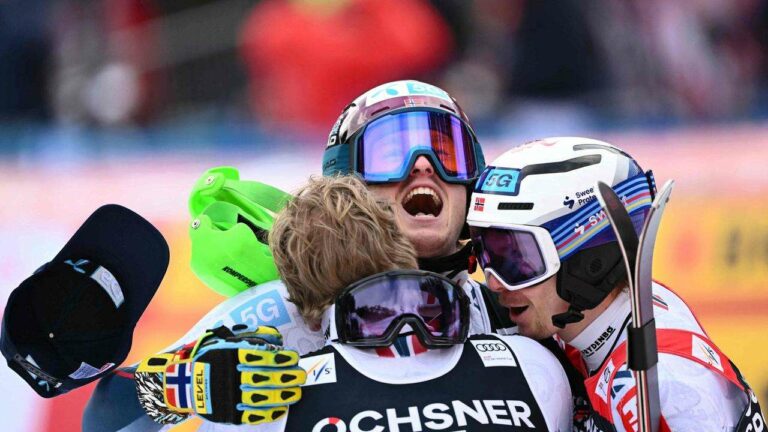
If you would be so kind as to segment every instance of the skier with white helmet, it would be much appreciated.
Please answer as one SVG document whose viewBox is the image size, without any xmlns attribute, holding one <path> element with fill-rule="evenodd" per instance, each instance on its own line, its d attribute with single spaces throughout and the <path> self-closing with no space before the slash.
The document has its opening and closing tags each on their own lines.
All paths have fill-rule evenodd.
<svg viewBox="0 0 768 432">
<path fill-rule="evenodd" d="M 636 229 L 640 230 L 655 193 L 653 174 L 645 171 L 625 152 L 605 142 L 582 138 L 548 138 L 509 150 L 491 163 L 479 178 L 472 198 L 468 220 L 476 255 L 486 277 L 489 288 L 499 294 L 499 302 L 509 309 L 509 318 L 516 323 L 521 334 L 535 338 L 556 336 L 574 362 L 582 371 L 593 412 L 586 425 L 587 430 L 633 431 L 637 428 L 637 389 L 626 359 L 627 330 L 630 320 L 630 304 L 625 267 L 617 241 L 597 199 L 596 183 L 601 180 L 611 186 L 624 203 Z M 681 298 L 667 287 L 653 282 L 653 300 L 659 352 L 658 373 L 663 431 L 754 431 L 763 429 L 764 422 L 756 397 L 734 365 L 714 344 Z"/>
<path fill-rule="evenodd" d="M 481 286 L 468 277 L 472 249 L 459 240 L 468 236 L 465 224 L 467 202 L 472 186 L 484 167 L 482 152 L 465 113 L 445 91 L 429 84 L 409 80 L 383 84 L 363 94 L 345 108 L 331 131 L 323 160 L 323 174 L 327 176 L 358 173 L 378 198 L 392 202 L 399 228 L 413 245 L 418 255 L 420 268 L 440 273 L 456 281 L 465 289 L 470 301 L 470 334 L 488 334 L 492 329 Z M 223 303 L 207 315 L 174 346 L 193 341 L 212 325 L 273 325 L 283 334 L 286 347 L 297 350 L 301 354 L 314 350 L 323 340 L 321 331 L 309 328 L 295 312 L 295 307 L 287 301 L 283 284 L 277 281 L 252 288 Z M 162 398 L 143 397 L 141 406 L 136 403 L 132 372 L 125 377 L 117 376 L 101 382 L 93 396 L 84 416 L 85 429 L 89 431 L 150 431 L 159 429 L 158 420 L 177 422 L 189 417 L 188 413 L 176 416 L 162 408 Z M 222 268 L 236 269 L 242 275 L 255 264 L 244 262 L 249 255 L 236 248 L 205 247 L 200 249 L 210 257 L 193 263 L 194 269 L 211 268 L 219 272 L 203 280 L 220 292 L 243 291 L 243 281 L 254 277 L 240 278 L 220 272 Z M 217 189 L 226 179 L 209 181 L 207 175 L 202 178 L 202 191 L 212 188 Z M 413 354 L 409 346 L 398 345 L 393 355 L 405 357 Z M 270 410 L 285 412 L 285 403 L 275 402 Z M 218 226 L 201 218 L 200 230 Z M 193 231 L 193 245 L 206 237 Z M 113 400 L 121 400 L 122 409 L 112 409 Z M 218 286 L 226 280 L 233 284 L 230 288 Z M 205 423 L 204 428 L 219 430 L 216 425 Z M 265 307 L 275 312 L 256 314 Z M 154 422 L 143 411 L 151 412 Z M 225 177 L 226 171 L 213 173 Z M 238 265 L 227 265 L 227 259 Z M 266 307 L 262 302 L 274 302 Z M 250 243 L 259 244 L 255 238 Z"/>
</svg>

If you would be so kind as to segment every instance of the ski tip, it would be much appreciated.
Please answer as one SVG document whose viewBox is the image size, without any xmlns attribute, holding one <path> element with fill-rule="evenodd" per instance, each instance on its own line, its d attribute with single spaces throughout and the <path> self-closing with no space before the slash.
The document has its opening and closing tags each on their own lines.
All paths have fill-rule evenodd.
<svg viewBox="0 0 768 432">
<path fill-rule="evenodd" d="M 673 187 L 674 187 L 675 181 L 671 179 L 666 181 L 662 187 L 657 194 L 657 198 L 653 204 L 654 207 L 658 207 L 663 204 L 667 204 L 669 201 Z"/>
</svg>

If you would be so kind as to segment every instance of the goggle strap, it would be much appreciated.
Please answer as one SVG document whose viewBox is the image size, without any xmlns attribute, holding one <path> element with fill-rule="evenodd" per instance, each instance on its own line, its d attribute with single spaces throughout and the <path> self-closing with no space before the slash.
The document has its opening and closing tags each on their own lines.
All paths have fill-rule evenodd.
<svg viewBox="0 0 768 432">
<path fill-rule="evenodd" d="M 657 190 L 655 179 L 654 175 L 652 170 L 647 170 L 645 174 L 648 184 L 652 203 L 655 198 Z"/>
<path fill-rule="evenodd" d="M 336 304 L 332 304 L 326 311 L 323 316 L 321 327 L 323 330 L 323 334 L 326 341 L 336 342 L 339 341 L 339 337 L 338 333 L 336 315 Z"/>
<path fill-rule="evenodd" d="M 323 176 L 328 177 L 336 175 L 348 175 L 355 172 L 352 168 L 356 165 L 356 161 L 353 161 L 350 150 L 352 145 L 346 144 L 337 144 L 326 149 L 323 158 Z"/>
</svg>

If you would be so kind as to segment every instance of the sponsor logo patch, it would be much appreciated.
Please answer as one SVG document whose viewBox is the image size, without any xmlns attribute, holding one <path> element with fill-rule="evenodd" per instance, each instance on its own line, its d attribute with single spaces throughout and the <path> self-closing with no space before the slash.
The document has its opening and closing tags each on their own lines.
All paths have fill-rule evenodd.
<svg viewBox="0 0 768 432">
<path fill-rule="evenodd" d="M 517 364 L 511 351 L 506 344 L 499 340 L 473 340 L 471 341 L 485 367 L 516 367 Z"/>
<path fill-rule="evenodd" d="M 615 327 L 609 326 L 597 339 L 586 348 L 581 351 L 584 357 L 590 357 L 596 353 L 609 339 L 615 331 Z"/>
<path fill-rule="evenodd" d="M 615 366 L 612 360 L 609 361 L 604 370 L 600 379 L 599 380 L 595 389 L 595 393 L 607 404 L 608 391 L 610 378 L 613 373 Z"/>
<path fill-rule="evenodd" d="M 252 328 L 261 325 L 268 325 L 276 327 L 290 323 L 291 319 L 285 306 L 283 298 L 277 290 L 272 290 L 256 297 L 246 302 L 231 312 L 230 316 L 234 323 L 239 324 L 245 324 Z"/>
<path fill-rule="evenodd" d="M 198 362 L 194 364 L 193 389 L 195 409 L 197 413 L 207 414 L 211 412 L 210 391 L 208 391 L 210 368 L 208 364 Z"/>
<path fill-rule="evenodd" d="M 692 335 L 692 355 L 702 361 L 714 367 L 722 372 L 723 368 L 720 356 L 707 342 L 695 335 Z"/>
<path fill-rule="evenodd" d="M 589 203 L 596 200 L 596 196 L 594 192 L 594 187 L 591 187 L 585 190 L 576 192 L 575 195 L 579 206 Z"/>
<path fill-rule="evenodd" d="M 222 267 L 222 271 L 232 276 L 243 283 L 248 287 L 252 287 L 256 285 L 256 282 L 234 269 L 228 266 Z"/>
<path fill-rule="evenodd" d="M 107 363 L 98 369 L 82 361 L 80 367 L 76 371 L 69 375 L 70 378 L 77 379 L 87 379 L 95 376 L 105 371 L 114 366 L 114 363 Z"/>
<path fill-rule="evenodd" d="M 493 167 L 482 176 L 482 181 L 476 191 L 484 193 L 507 195 L 517 195 L 518 191 L 520 170 L 516 169 L 502 168 Z"/>
<path fill-rule="evenodd" d="M 307 374 L 306 383 L 302 386 L 307 386 L 334 383 L 337 383 L 335 364 L 335 357 L 333 353 L 326 354 L 299 359 L 299 366 L 305 370 Z"/>
<path fill-rule="evenodd" d="M 118 282 L 114 276 L 104 267 L 98 267 L 90 277 L 99 284 L 109 296 L 112 300 L 116 307 L 118 307 L 124 303 L 124 295 Z"/>
<path fill-rule="evenodd" d="M 514 426 L 518 430 L 539 430 L 546 425 L 535 425 L 530 418 L 532 413 L 531 408 L 526 402 L 518 400 L 473 400 L 469 402 L 456 400 L 446 402 L 432 403 L 421 406 L 412 406 L 405 408 L 389 408 L 381 411 L 373 410 L 361 411 L 350 418 L 328 417 L 322 419 L 314 425 L 311 432 L 341 432 L 430 431 L 444 430 L 453 431 L 481 430 L 480 425 Z"/>
<path fill-rule="evenodd" d="M 431 96 L 443 99 L 449 102 L 453 102 L 448 93 L 434 86 L 428 84 L 412 81 L 399 82 L 381 85 L 370 92 L 367 100 L 367 104 L 373 104 L 385 100 L 397 97 L 410 96 Z"/>
</svg>

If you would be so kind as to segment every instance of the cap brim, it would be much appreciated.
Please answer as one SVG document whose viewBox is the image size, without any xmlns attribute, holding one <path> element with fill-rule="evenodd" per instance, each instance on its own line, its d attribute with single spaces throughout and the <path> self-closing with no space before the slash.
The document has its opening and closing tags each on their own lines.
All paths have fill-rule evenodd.
<svg viewBox="0 0 768 432">
<path fill-rule="evenodd" d="M 169 248 L 162 234 L 149 222 L 131 210 L 116 204 L 109 204 L 99 208 L 88 218 L 56 256 L 54 262 L 83 258 L 90 259 L 109 270 L 116 278 L 123 292 L 128 314 L 134 326 L 138 321 L 159 287 L 169 264 Z"/>
</svg>

